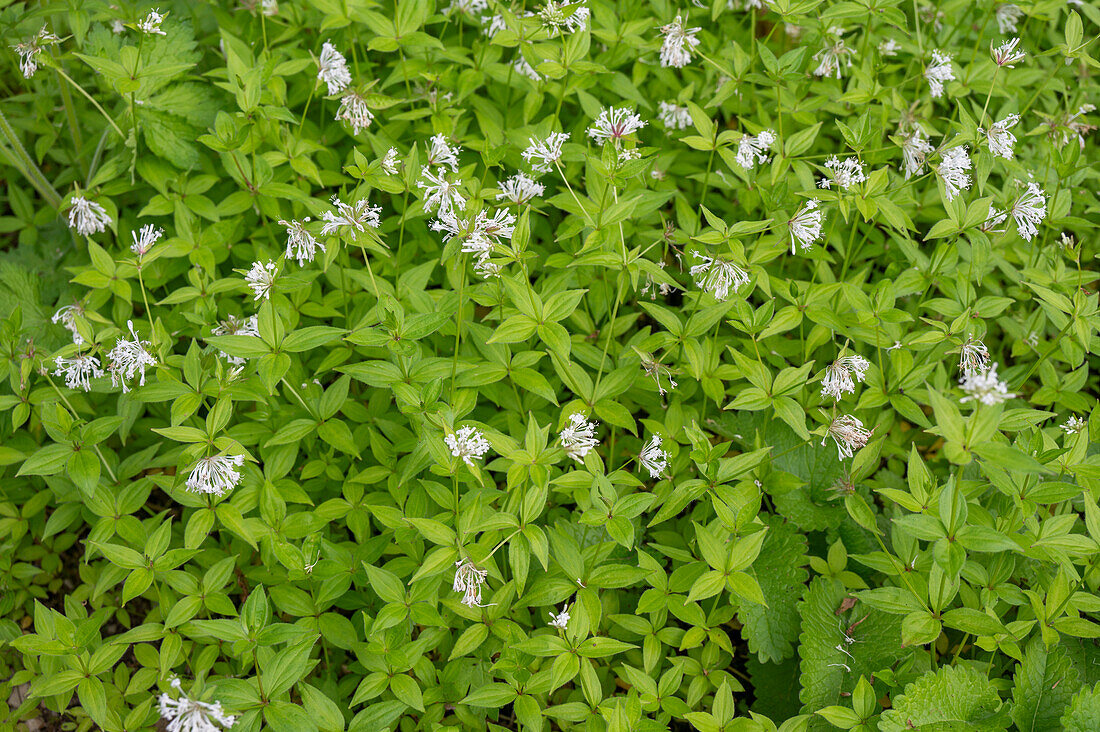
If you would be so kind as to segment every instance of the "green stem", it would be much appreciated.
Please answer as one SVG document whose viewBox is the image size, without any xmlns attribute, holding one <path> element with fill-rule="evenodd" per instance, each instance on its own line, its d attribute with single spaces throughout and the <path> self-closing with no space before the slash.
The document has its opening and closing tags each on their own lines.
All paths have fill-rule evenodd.
<svg viewBox="0 0 1100 732">
<path fill-rule="evenodd" d="M 66 80 L 85 96 L 102 115 L 124 141 L 127 137 L 114 121 L 94 98 L 75 81 L 59 68 L 54 68 L 60 77 Z"/>
<path fill-rule="evenodd" d="M 0 150 L 24 176 L 47 202 L 55 209 L 60 209 L 62 198 L 45 177 L 34 161 L 29 155 L 5 116 L 0 111 L 0 133 L 10 149 L 0 146 Z"/>
<path fill-rule="evenodd" d="M 583 206 L 574 192 L 559 163 L 555 160 L 555 165 L 559 173 L 569 192 L 580 209 L 583 216 L 586 222 L 594 231 L 597 228 L 589 216 L 584 206 Z"/>
<path fill-rule="evenodd" d="M 466 281 L 466 257 L 462 256 L 459 261 L 460 275 L 460 282 L 458 294 L 458 305 L 456 315 L 456 328 L 454 350 L 452 358 L 450 401 L 453 406 L 454 403 L 458 356 L 460 349 L 461 335 L 464 306 L 463 298 Z"/>
<path fill-rule="evenodd" d="M 45 375 L 51 386 L 60 398 L 75 419 L 81 419 L 71 404 L 54 382 L 47 371 Z M 93 448 L 100 460 L 112 481 L 117 484 L 118 480 L 113 471 L 100 450 L 98 445 L 93 445 Z"/>
</svg>

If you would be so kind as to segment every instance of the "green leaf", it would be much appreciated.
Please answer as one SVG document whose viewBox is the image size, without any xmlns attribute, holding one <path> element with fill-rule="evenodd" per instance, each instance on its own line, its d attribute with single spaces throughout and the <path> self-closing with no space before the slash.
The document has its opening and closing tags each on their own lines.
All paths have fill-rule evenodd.
<svg viewBox="0 0 1100 732">
<path fill-rule="evenodd" d="M 1061 729 L 1060 721 L 1078 684 L 1078 674 L 1071 664 L 1065 650 L 1057 644 L 1047 648 L 1040 637 L 1034 636 L 1028 644 L 1022 662 L 1017 664 L 1014 678 L 1012 718 L 1020 732 L 1054 732 Z M 1100 716 L 1096 721 L 1100 724 Z"/>
<path fill-rule="evenodd" d="M 751 652 L 756 653 L 761 662 L 778 662 L 793 655 L 799 632 L 799 616 L 797 604 L 809 575 L 805 567 L 807 546 L 806 539 L 791 523 L 773 518 L 768 523 L 769 527 L 759 556 L 753 565 L 753 572 L 760 586 L 766 605 L 742 601 L 738 610 L 738 619 L 744 626 L 742 631 Z"/>
<path fill-rule="evenodd" d="M 974 732 L 1000 732 L 1008 728 L 1010 705 L 1002 702 L 992 681 L 979 671 L 969 666 L 943 666 L 937 671 L 927 673 L 905 687 L 903 693 L 893 699 L 893 708 L 882 713 L 878 728 L 884 732 L 906 732 L 912 730 L 970 730 Z"/>
</svg>

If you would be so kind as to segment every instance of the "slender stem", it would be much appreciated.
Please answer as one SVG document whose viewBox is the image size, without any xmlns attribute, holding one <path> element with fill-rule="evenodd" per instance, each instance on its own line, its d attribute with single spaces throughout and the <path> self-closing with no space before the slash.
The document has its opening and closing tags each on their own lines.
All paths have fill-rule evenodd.
<svg viewBox="0 0 1100 732">
<path fill-rule="evenodd" d="M 53 208 L 59 209 L 62 201 L 61 197 L 46 178 L 25 149 L 5 116 L 0 111 L 0 132 L 11 149 L 0 147 L 0 152 L 9 158 L 40 194 Z"/>
<path fill-rule="evenodd" d="M 316 81 L 313 87 L 312 87 L 305 106 L 299 125 L 299 132 L 302 128 L 307 115 L 310 104 L 315 94 L 318 84 Z"/>
<path fill-rule="evenodd" d="M 75 419 L 81 419 L 71 404 L 54 382 L 47 371 L 45 375 L 51 386 L 58 395 Z M 100 459 L 104 467 L 112 481 L 117 484 L 118 480 L 116 476 L 97 445 L 93 445 L 94 450 Z"/>
<path fill-rule="evenodd" d="M 603 350 L 595 384 L 593 391 L 593 397 L 600 383 L 607 356 L 609 346 L 614 334 L 615 325 L 621 297 L 621 279 L 622 271 L 616 278 L 616 297 L 612 311 L 612 315 L 605 344 Z"/>
<path fill-rule="evenodd" d="M 460 348 L 462 325 L 464 310 L 464 303 L 463 299 L 466 280 L 466 258 L 464 254 L 459 260 L 460 276 L 460 282 L 458 294 L 458 305 L 456 315 L 456 327 L 454 348 L 452 360 L 450 396 L 450 401 L 453 406 L 454 402 L 458 357 Z"/>
<path fill-rule="evenodd" d="M 921 21 L 917 4 L 917 0 L 913 0 L 912 4 L 913 6 L 914 20 L 918 43 L 919 53 L 923 59 L 924 54 L 924 50 L 921 26 Z"/>
<path fill-rule="evenodd" d="M 102 115 L 124 141 L 127 137 L 114 121 L 94 98 L 75 81 L 59 68 L 54 68 L 60 77 L 66 80 L 85 96 Z"/>
<path fill-rule="evenodd" d="M 287 380 L 284 375 L 280 380 L 283 385 L 296 397 L 298 401 L 309 414 L 316 420 L 317 416 L 311 408 L 309 407 L 301 396 Z"/>
<path fill-rule="evenodd" d="M 584 206 L 583 206 L 574 192 L 559 163 L 555 160 L 555 165 L 565 184 L 569 192 L 580 209 L 585 220 L 594 231 L 597 228 L 589 216 Z"/>
<path fill-rule="evenodd" d="M 156 345 L 156 332 L 154 326 L 152 313 L 148 301 L 143 281 L 142 270 L 140 259 L 137 266 L 138 275 L 146 316 L 149 322 L 151 339 L 155 348 Z"/>
<path fill-rule="evenodd" d="M 66 115 L 67 121 L 76 151 L 75 159 L 79 167 L 80 158 L 83 146 L 82 141 L 82 137 L 76 117 L 71 93 L 67 85 L 59 82 L 59 88 Z M 56 46 L 53 46 L 53 55 L 56 57 L 58 53 Z"/>
</svg>

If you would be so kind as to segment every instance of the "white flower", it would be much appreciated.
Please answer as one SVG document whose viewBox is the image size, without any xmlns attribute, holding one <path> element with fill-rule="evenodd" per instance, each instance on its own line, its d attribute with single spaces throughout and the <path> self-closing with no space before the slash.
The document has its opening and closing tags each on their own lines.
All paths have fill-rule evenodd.
<svg viewBox="0 0 1100 732">
<path fill-rule="evenodd" d="M 1015 64 L 1026 58 L 1026 52 L 1016 50 L 1016 46 L 1020 43 L 1020 38 L 1013 38 L 1008 41 L 1003 42 L 1001 45 L 994 48 L 991 41 L 991 54 L 994 62 L 997 66 L 1002 67 L 1014 68 Z"/>
<path fill-rule="evenodd" d="M 912 132 L 903 138 L 902 146 L 904 173 L 905 180 L 920 172 L 929 153 L 933 152 L 934 148 L 924 136 L 922 131 L 919 127 L 915 127 Z"/>
<path fill-rule="evenodd" d="M 553 37 L 563 32 L 570 33 L 586 29 L 591 10 L 579 3 L 572 4 L 555 0 L 548 0 L 547 4 L 537 13 Z"/>
<path fill-rule="evenodd" d="M 932 50 L 932 61 L 925 70 L 924 76 L 929 83 L 932 98 L 937 98 L 943 95 L 944 89 L 944 82 L 956 79 L 951 63 L 951 55 L 940 50 Z"/>
<path fill-rule="evenodd" d="M 397 166 L 398 162 L 398 152 L 396 148 L 391 147 L 385 154 L 380 163 L 380 167 L 389 175 L 396 175 L 398 172 Z"/>
<path fill-rule="evenodd" d="M 1014 154 L 1014 146 L 1017 138 L 1008 130 L 1017 124 L 1019 120 L 1019 116 L 1015 114 L 1010 114 L 1005 118 L 992 124 L 986 138 L 989 149 L 994 155 L 1013 160 Z"/>
<path fill-rule="evenodd" d="M 255 314 L 246 318 L 240 318 L 230 313 L 225 321 L 221 321 L 212 330 L 212 334 L 217 336 L 232 335 L 259 337 L 258 326 L 258 318 Z M 234 366 L 239 366 L 246 363 L 246 359 L 221 352 L 227 361 Z"/>
<path fill-rule="evenodd" d="M 277 0 L 260 0 L 261 13 L 265 16 L 272 17 L 278 14 L 279 8 Z"/>
<path fill-rule="evenodd" d="M 553 132 L 544 140 L 533 137 L 529 139 L 529 146 L 522 152 L 522 157 L 529 162 L 535 172 L 544 173 L 550 172 L 554 166 L 560 163 L 562 151 L 562 144 L 570 138 L 569 133 Z"/>
<path fill-rule="evenodd" d="M 584 459 L 588 452 L 598 445 L 600 441 L 594 436 L 599 423 L 593 422 L 588 422 L 583 414 L 577 413 L 570 416 L 568 425 L 560 431 L 560 443 L 566 455 L 579 463 L 583 463 Z"/>
<path fill-rule="evenodd" d="M 831 397 L 838 402 L 845 392 L 854 394 L 855 388 L 855 382 L 863 383 L 866 372 L 870 365 L 868 361 L 859 355 L 852 355 L 839 358 L 827 367 L 822 382 L 821 397 Z"/>
<path fill-rule="evenodd" d="M 164 234 L 164 230 L 152 224 L 148 224 L 140 229 L 140 232 L 132 232 L 133 243 L 131 246 L 131 250 L 140 257 L 144 256 L 160 238 Z"/>
<path fill-rule="evenodd" d="M 102 377 L 104 373 L 101 368 L 98 358 L 89 354 L 78 354 L 72 358 L 68 359 L 58 356 L 55 360 L 56 369 L 54 373 L 55 376 L 64 376 L 67 388 L 74 389 L 80 388 L 86 392 L 90 390 L 90 378 Z"/>
<path fill-rule="evenodd" d="M 678 385 L 676 381 L 672 378 L 672 373 L 670 369 L 662 364 L 650 355 L 638 350 L 640 357 L 640 364 L 647 376 L 653 378 L 658 388 L 659 393 L 662 397 L 666 395 L 669 390 L 674 390 Z M 664 388 L 661 381 L 662 376 L 668 379 L 669 385 L 668 390 Z"/>
<path fill-rule="evenodd" d="M 488 9 L 488 4 L 487 0 L 453 0 L 444 13 L 450 15 L 456 13 L 463 13 L 472 16 L 477 16 Z"/>
<path fill-rule="evenodd" d="M 744 135 L 740 138 L 736 160 L 741 167 L 747 170 L 753 168 L 756 163 L 764 164 L 767 160 L 767 152 L 775 142 L 776 138 L 774 130 L 763 130 L 758 136 Z"/>
<path fill-rule="evenodd" d="M 843 68 L 852 66 L 852 58 L 855 52 L 845 44 L 843 37 L 844 29 L 836 26 L 829 28 L 826 34 L 826 39 L 829 45 L 815 53 L 813 60 L 819 62 L 813 73 L 817 77 L 830 77 L 841 78 Z"/>
<path fill-rule="evenodd" d="M 189 491 L 222 496 L 237 486 L 241 478 L 241 473 L 235 468 L 243 465 L 245 459 L 244 455 L 217 455 L 209 457 L 202 458 L 197 461 L 185 483 Z"/>
<path fill-rule="evenodd" d="M 499 184 L 502 192 L 496 196 L 497 200 L 507 200 L 514 204 L 519 205 L 527 202 L 536 197 L 544 195 L 545 187 L 522 173 L 517 173 Z"/>
<path fill-rule="evenodd" d="M 810 249 L 812 245 L 820 236 L 822 231 L 823 213 L 819 208 L 819 199 L 813 198 L 807 201 L 789 222 L 791 240 L 792 254 L 796 253 L 795 249 L 796 243 L 804 250 Z"/>
<path fill-rule="evenodd" d="M 354 205 L 345 204 L 339 200 L 338 196 L 334 195 L 330 198 L 332 205 L 338 210 L 323 212 L 322 217 L 325 222 L 321 230 L 321 236 L 328 236 L 338 233 L 343 227 L 356 232 L 363 232 L 368 228 L 379 228 L 381 207 L 371 205 L 366 199 L 357 200 Z"/>
<path fill-rule="evenodd" d="M 1048 123 L 1051 129 L 1049 134 L 1059 142 L 1059 147 L 1063 147 L 1071 140 L 1076 138 L 1082 151 L 1085 149 L 1085 143 L 1084 136 L 1097 127 L 1077 118 L 1096 110 L 1093 104 L 1086 104 L 1081 106 L 1072 114 L 1066 113 L 1059 118 Z"/>
<path fill-rule="evenodd" d="M 682 19 L 678 14 L 673 22 L 660 28 L 661 33 L 664 39 L 660 53 L 660 63 L 662 67 L 671 67 L 680 68 L 690 62 L 693 49 L 699 44 L 699 40 L 694 36 L 702 29 L 698 27 L 686 29 Z"/>
<path fill-rule="evenodd" d="M 51 319 L 54 324 L 61 324 L 72 333 L 73 343 L 78 346 L 84 344 L 84 339 L 80 334 L 76 325 L 75 318 L 84 314 L 84 307 L 78 303 L 76 304 L 62 307 L 53 315 Z"/>
<path fill-rule="evenodd" d="M 111 21 L 111 29 L 114 34 L 120 34 L 125 32 L 126 28 L 122 20 L 116 18 Z"/>
<path fill-rule="evenodd" d="M 161 14 L 158 8 L 150 11 L 146 17 L 137 24 L 137 28 L 144 33 L 151 34 L 167 35 L 160 27 L 167 14 Z"/>
<path fill-rule="evenodd" d="M 1016 222 L 1019 233 L 1026 241 L 1031 241 L 1038 233 L 1038 226 L 1046 216 L 1046 201 L 1045 194 L 1035 182 L 1028 182 L 1026 191 L 1019 196 L 1010 207 L 1008 212 Z"/>
<path fill-rule="evenodd" d="M 270 298 L 270 293 L 279 270 L 275 262 L 270 260 L 266 263 L 254 262 L 250 270 L 245 276 L 246 284 L 254 291 L 254 301 Z"/>
<path fill-rule="evenodd" d="M 995 229 L 995 227 L 1000 225 L 1006 221 L 1008 214 L 1006 211 L 1002 211 L 996 208 L 991 205 L 989 211 L 987 218 L 978 228 L 984 232 L 992 232 L 999 233 L 1004 231 L 1004 229 Z"/>
<path fill-rule="evenodd" d="M 20 55 L 20 68 L 25 78 L 31 79 L 38 69 L 38 58 L 46 46 L 57 43 L 60 39 L 50 31 L 47 25 L 43 25 L 40 31 L 27 41 L 11 47 Z"/>
<path fill-rule="evenodd" d="M 557 628 L 564 631 L 565 630 L 570 619 L 569 606 L 567 602 L 563 607 L 561 613 L 556 615 L 553 612 L 549 613 L 550 617 L 549 626 Z"/>
<path fill-rule="evenodd" d="M 446 136 L 439 134 L 435 134 L 430 140 L 430 146 L 428 147 L 426 165 L 429 166 L 446 166 L 450 167 L 452 172 L 457 172 L 458 166 L 458 156 L 461 152 L 461 148 L 457 146 L 452 146 L 447 140 Z"/>
<path fill-rule="evenodd" d="M 877 48 L 880 54 L 884 57 L 891 57 L 896 56 L 901 47 L 894 38 L 888 38 L 878 44 Z"/>
<path fill-rule="evenodd" d="M 1007 384 L 999 379 L 997 375 L 998 364 L 992 363 L 988 370 L 971 374 L 966 374 L 960 381 L 960 386 L 968 394 L 959 402 L 978 401 L 987 405 L 994 405 L 1012 399 L 1015 395 L 1008 392 Z"/>
<path fill-rule="evenodd" d="M 658 118 L 667 129 L 673 129 L 682 130 L 691 126 L 693 122 L 689 109 L 684 106 L 680 106 L 673 103 L 661 101 L 659 105 Z"/>
<path fill-rule="evenodd" d="M 297 259 L 300 266 L 304 266 L 306 261 L 313 262 L 318 247 L 325 252 L 325 246 L 320 243 L 302 225 L 309 222 L 311 218 L 307 217 L 303 221 L 293 220 L 279 220 L 278 223 L 286 228 L 288 237 L 286 257 Z"/>
<path fill-rule="evenodd" d="M 494 38 L 496 34 L 503 30 L 507 30 L 507 25 L 502 15 L 494 15 L 492 16 L 485 16 L 481 17 L 481 22 L 483 26 L 483 33 L 490 39 Z"/>
<path fill-rule="evenodd" d="M 347 91 L 341 98 L 335 120 L 345 122 L 351 126 L 353 135 L 357 135 L 371 124 L 374 117 L 368 107 L 364 98 L 355 91 Z"/>
<path fill-rule="evenodd" d="M 983 373 L 989 368 L 990 360 L 987 348 L 982 341 L 969 336 L 961 346 L 960 353 L 959 368 L 963 374 L 969 376 Z"/>
<path fill-rule="evenodd" d="M 702 261 L 690 268 L 690 274 L 695 280 L 696 286 L 703 290 L 708 291 L 719 301 L 724 301 L 728 296 L 731 289 L 735 292 L 742 286 L 749 283 L 749 277 L 747 273 L 731 261 L 695 253 L 695 257 Z"/>
<path fill-rule="evenodd" d="M 468 426 L 459 429 L 454 433 L 446 435 L 444 439 L 446 445 L 451 450 L 452 456 L 461 458 L 468 466 L 474 467 L 473 459 L 482 459 L 491 446 L 480 431 L 473 427 Z"/>
<path fill-rule="evenodd" d="M 518 56 L 512 65 L 514 70 L 521 75 L 534 81 L 540 81 L 542 78 L 528 62 L 522 56 Z"/>
<path fill-rule="evenodd" d="M 141 341 L 134 330 L 132 321 L 128 321 L 127 325 L 133 340 L 117 339 L 115 348 L 106 355 L 110 362 L 109 367 L 113 386 L 121 386 L 124 393 L 130 391 L 127 382 L 132 380 L 140 373 L 140 385 L 145 386 L 145 367 L 157 365 L 157 359 L 148 351 L 149 341 Z"/>
<path fill-rule="evenodd" d="M 972 165 L 967 146 L 963 145 L 943 151 L 941 155 L 941 164 L 935 167 L 936 172 L 944 183 L 946 199 L 950 201 L 963 190 L 969 189 L 971 182 L 971 178 L 965 171 L 970 170 Z"/>
<path fill-rule="evenodd" d="M 630 149 L 619 149 L 617 152 L 617 159 L 620 164 L 628 161 L 640 159 L 641 151 L 635 148 Z"/>
<path fill-rule="evenodd" d="M 832 182 L 837 184 L 841 188 L 846 190 L 852 186 L 866 180 L 862 162 L 855 158 L 846 158 L 840 161 L 837 156 L 833 156 L 825 162 L 824 166 L 832 172 Z M 821 188 L 828 188 L 831 186 L 823 183 Z"/>
<path fill-rule="evenodd" d="M 453 585 L 453 591 L 463 593 L 463 597 L 460 602 L 470 608 L 485 607 L 482 603 L 481 585 L 487 580 L 487 571 L 478 568 L 468 559 L 463 559 L 456 562 L 456 570 Z"/>
<path fill-rule="evenodd" d="M 167 723 L 166 732 L 220 732 L 218 725 L 225 729 L 232 728 L 237 718 L 224 713 L 220 702 L 210 703 L 192 700 L 182 692 L 180 679 L 176 678 L 171 683 L 172 687 L 179 691 L 180 699 L 172 699 L 167 693 L 162 693 L 158 700 L 158 708 L 162 719 Z"/>
<path fill-rule="evenodd" d="M 422 177 L 416 184 L 425 191 L 424 208 L 430 212 L 438 209 L 440 216 L 451 213 L 456 209 L 460 211 L 465 209 L 466 200 L 459 190 L 460 182 L 451 182 L 446 178 L 446 174 L 442 171 L 435 173 L 426 165 L 422 170 Z"/>
<path fill-rule="evenodd" d="M 668 462 L 668 455 L 661 447 L 661 439 L 660 435 L 653 435 L 650 441 L 644 446 L 639 455 L 639 462 L 641 466 L 647 470 L 652 478 L 660 478 L 666 469 Z"/>
<path fill-rule="evenodd" d="M 79 235 L 86 236 L 103 232 L 112 221 L 103 206 L 96 202 L 87 200 L 82 196 L 77 196 L 72 198 L 69 214 L 69 227 L 76 230 Z"/>
<path fill-rule="evenodd" d="M 1080 433 L 1082 431 L 1087 428 L 1087 422 L 1076 415 L 1072 415 L 1066 422 L 1061 425 L 1061 429 L 1063 429 L 1067 435 Z"/>
<path fill-rule="evenodd" d="M 319 61 L 319 70 L 317 78 L 326 84 L 329 96 L 336 95 L 351 83 L 352 78 L 344 56 L 327 40 L 323 45 Z"/>
<path fill-rule="evenodd" d="M 1016 33 L 1018 20 L 1023 16 L 1023 11 L 1015 4 L 1008 3 L 996 6 L 995 16 L 1000 34 Z"/>
<path fill-rule="evenodd" d="M 602 111 L 592 126 L 587 130 L 587 134 L 602 146 L 607 142 L 612 140 L 617 143 L 624 138 L 645 126 L 646 122 L 628 108 L 618 108 L 610 107 Z"/>
<path fill-rule="evenodd" d="M 486 240 L 492 245 L 500 245 L 500 239 L 511 239 L 516 219 L 515 215 L 504 209 L 497 209 L 490 217 L 485 210 L 479 211 L 475 218 L 469 239 Z"/>
<path fill-rule="evenodd" d="M 828 438 L 832 437 L 838 449 L 838 455 L 839 459 L 850 458 L 854 455 L 854 451 L 865 446 L 872 435 L 874 430 L 865 430 L 862 422 L 853 416 L 847 415 L 840 415 L 832 421 L 821 444 L 825 445 Z"/>
</svg>

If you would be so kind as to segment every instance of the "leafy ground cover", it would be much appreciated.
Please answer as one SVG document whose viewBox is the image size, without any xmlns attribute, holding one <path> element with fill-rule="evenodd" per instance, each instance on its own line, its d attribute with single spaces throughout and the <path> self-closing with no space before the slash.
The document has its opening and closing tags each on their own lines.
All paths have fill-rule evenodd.
<svg viewBox="0 0 1100 732">
<path fill-rule="evenodd" d="M 1097 276 L 1096 5 L 1078 2 L 720 0 L 708 3 L 304 0 L 135 4 L 77 0 L 0 4 L 6 51 L 0 107 L 0 231 L 0 717 L 6 729 L 349 732 L 385 730 L 1095 730 L 1100 728 L 1100 439 Z"/>
</svg>

